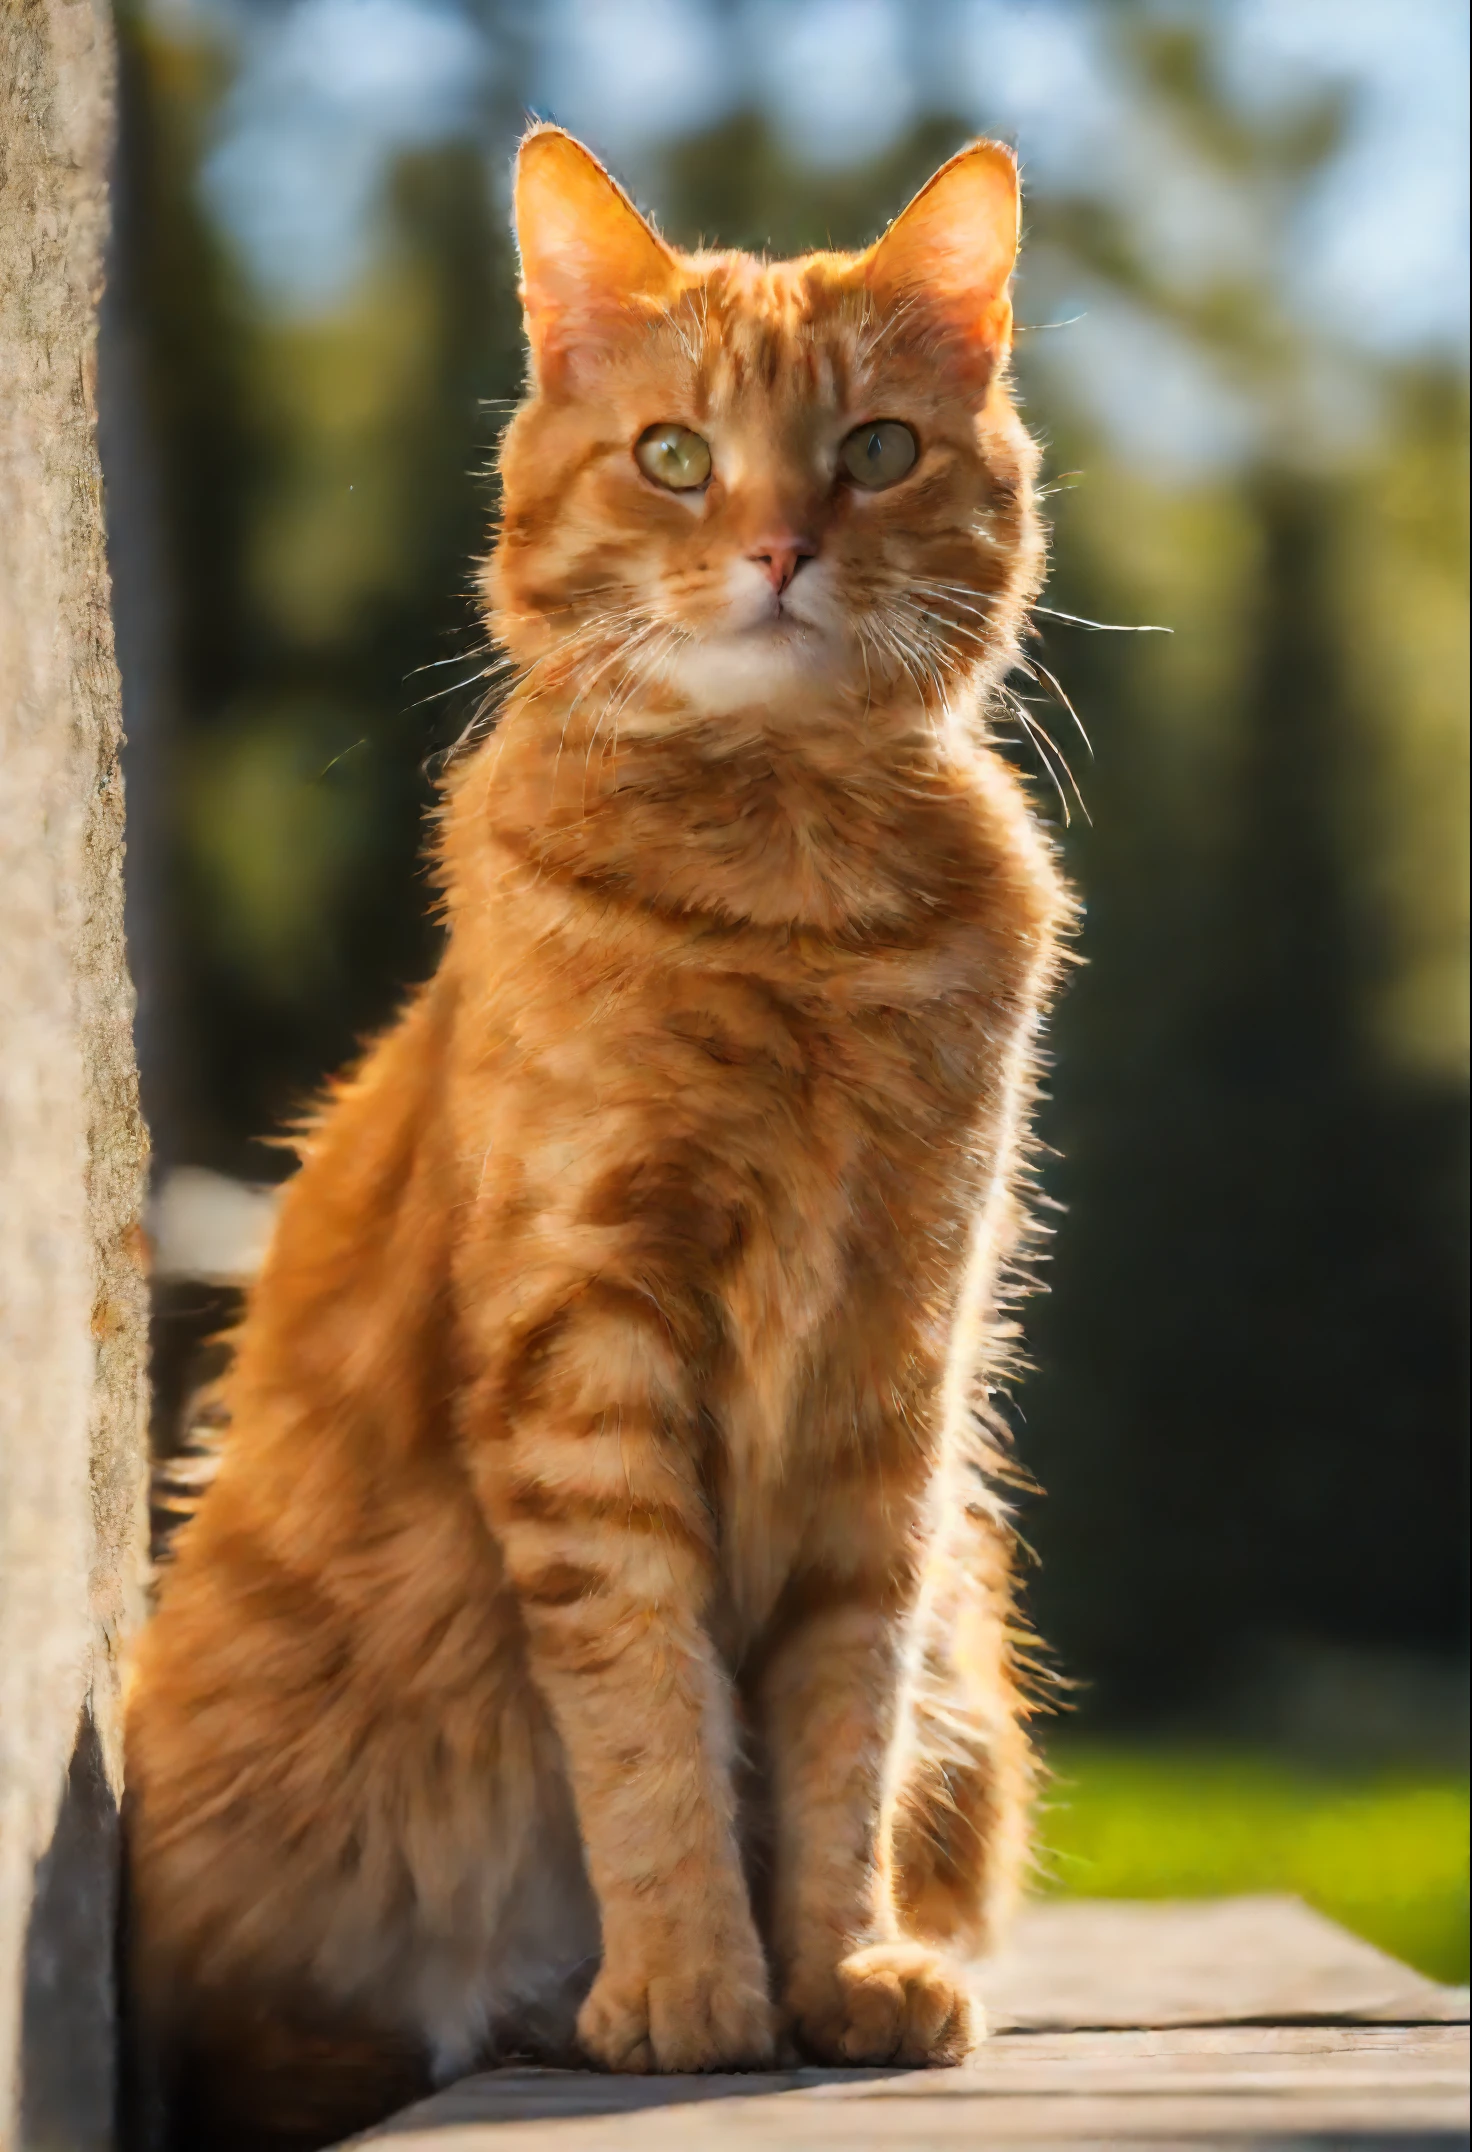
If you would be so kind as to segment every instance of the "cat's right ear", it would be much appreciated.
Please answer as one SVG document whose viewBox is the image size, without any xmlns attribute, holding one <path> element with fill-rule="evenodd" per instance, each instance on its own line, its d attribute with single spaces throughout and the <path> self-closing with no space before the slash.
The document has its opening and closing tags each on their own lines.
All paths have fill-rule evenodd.
<svg viewBox="0 0 1472 2152">
<path fill-rule="evenodd" d="M 582 352 L 594 358 L 644 323 L 649 311 L 666 305 L 680 282 L 678 261 L 595 157 L 563 129 L 544 124 L 534 127 L 521 142 L 515 173 L 514 214 L 521 265 L 521 295 L 536 378 L 544 387 Z"/>
<path fill-rule="evenodd" d="M 1017 160 L 1004 144 L 978 140 L 945 163 L 862 259 L 864 281 L 882 309 L 909 313 L 917 329 L 935 331 L 937 347 L 983 384 L 1008 354 L 1012 330 L 1010 283 L 1018 249 L 1020 205 Z"/>
</svg>

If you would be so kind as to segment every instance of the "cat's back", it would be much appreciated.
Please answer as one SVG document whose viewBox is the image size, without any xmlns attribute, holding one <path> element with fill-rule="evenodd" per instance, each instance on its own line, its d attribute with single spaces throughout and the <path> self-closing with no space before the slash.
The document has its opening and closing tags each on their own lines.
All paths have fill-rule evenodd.
<svg viewBox="0 0 1472 2152">
<path fill-rule="evenodd" d="M 446 1054 L 454 1019 L 449 983 L 438 979 L 418 994 L 321 1111 L 303 1141 L 303 1165 L 285 1188 L 268 1258 L 249 1295 L 220 1395 L 225 1425 L 217 1469 L 196 1514 L 182 1527 L 158 1581 L 158 1612 L 142 1636 L 132 1677 L 130 1744 L 139 1772 L 147 1772 L 151 1747 L 198 1712 L 218 1714 L 217 1753 L 253 1746 L 252 1711 L 275 1715 L 275 1732 L 258 1743 L 263 1759 L 279 1744 L 281 1711 L 296 1712 L 325 1756 L 346 1729 L 328 1724 L 371 1692 L 400 1706 L 444 1683 L 467 1634 L 452 1612 L 460 1595 L 496 1586 L 494 1551 L 455 1463 L 447 1431 L 456 1382 L 455 1334 L 447 1293 L 453 1193 L 445 1139 Z M 186 1741 L 192 1755 L 205 1752 L 197 1726 Z"/>
</svg>

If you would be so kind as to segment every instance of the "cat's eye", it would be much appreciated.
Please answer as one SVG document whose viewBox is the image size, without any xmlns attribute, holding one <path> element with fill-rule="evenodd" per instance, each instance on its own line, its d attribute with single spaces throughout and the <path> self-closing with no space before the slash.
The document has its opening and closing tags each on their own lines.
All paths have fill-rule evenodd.
<svg viewBox="0 0 1472 2152">
<path fill-rule="evenodd" d="M 671 490 L 688 491 L 704 485 L 711 473 L 711 455 L 706 441 L 693 431 L 676 423 L 662 423 L 646 429 L 637 442 L 634 453 L 639 466 L 651 480 Z"/>
<path fill-rule="evenodd" d="M 918 446 L 915 436 L 907 425 L 895 420 L 878 420 L 854 429 L 841 444 L 839 455 L 842 467 L 852 482 L 867 490 L 880 490 L 895 484 L 911 470 L 917 460 Z"/>
</svg>

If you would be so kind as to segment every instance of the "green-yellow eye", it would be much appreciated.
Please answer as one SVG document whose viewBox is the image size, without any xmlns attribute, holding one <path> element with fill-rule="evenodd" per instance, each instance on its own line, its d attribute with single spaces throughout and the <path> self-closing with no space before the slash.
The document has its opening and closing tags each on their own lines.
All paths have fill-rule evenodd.
<svg viewBox="0 0 1472 2152">
<path fill-rule="evenodd" d="M 647 428 L 635 446 L 635 457 L 644 473 L 655 482 L 671 490 L 692 490 L 705 484 L 711 472 L 711 458 L 708 445 L 697 433 L 677 423 L 663 423 Z"/>
<path fill-rule="evenodd" d="M 857 428 L 842 442 L 839 454 L 843 469 L 856 484 L 867 490 L 880 490 L 895 484 L 909 472 L 917 460 L 918 446 L 915 436 L 907 425 L 895 420 L 877 420 Z"/>
</svg>

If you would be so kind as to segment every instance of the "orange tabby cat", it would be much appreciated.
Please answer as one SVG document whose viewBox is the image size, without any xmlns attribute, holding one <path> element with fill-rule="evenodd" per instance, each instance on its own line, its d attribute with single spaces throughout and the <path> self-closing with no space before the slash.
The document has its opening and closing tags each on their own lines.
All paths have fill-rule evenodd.
<svg viewBox="0 0 1472 2152">
<path fill-rule="evenodd" d="M 504 523 L 484 579 L 491 631 L 517 668 L 500 723 L 448 782 L 439 853 L 450 931 L 440 970 L 314 1122 L 237 1342 L 220 1473 L 182 1537 L 137 1661 L 127 1728 L 135 2004 L 187 2144 L 319 2143 L 488 2054 L 533 2050 L 638 2072 L 760 2066 L 783 2046 L 829 2062 L 955 2062 L 980 2031 L 960 1962 L 989 1937 L 1025 1854 L 1029 1757 L 1015 1676 L 1007 1529 L 986 1397 L 1006 1354 L 1000 1283 L 1021 1229 L 1017 1182 L 1037 1032 L 1068 901 L 985 715 L 1043 571 L 1030 446 L 1005 387 L 1018 196 L 1011 154 L 984 142 L 952 159 L 869 252 L 780 262 L 671 251 L 574 140 L 541 126 L 522 145 L 515 194 L 533 382 L 503 444 Z"/>
</svg>

